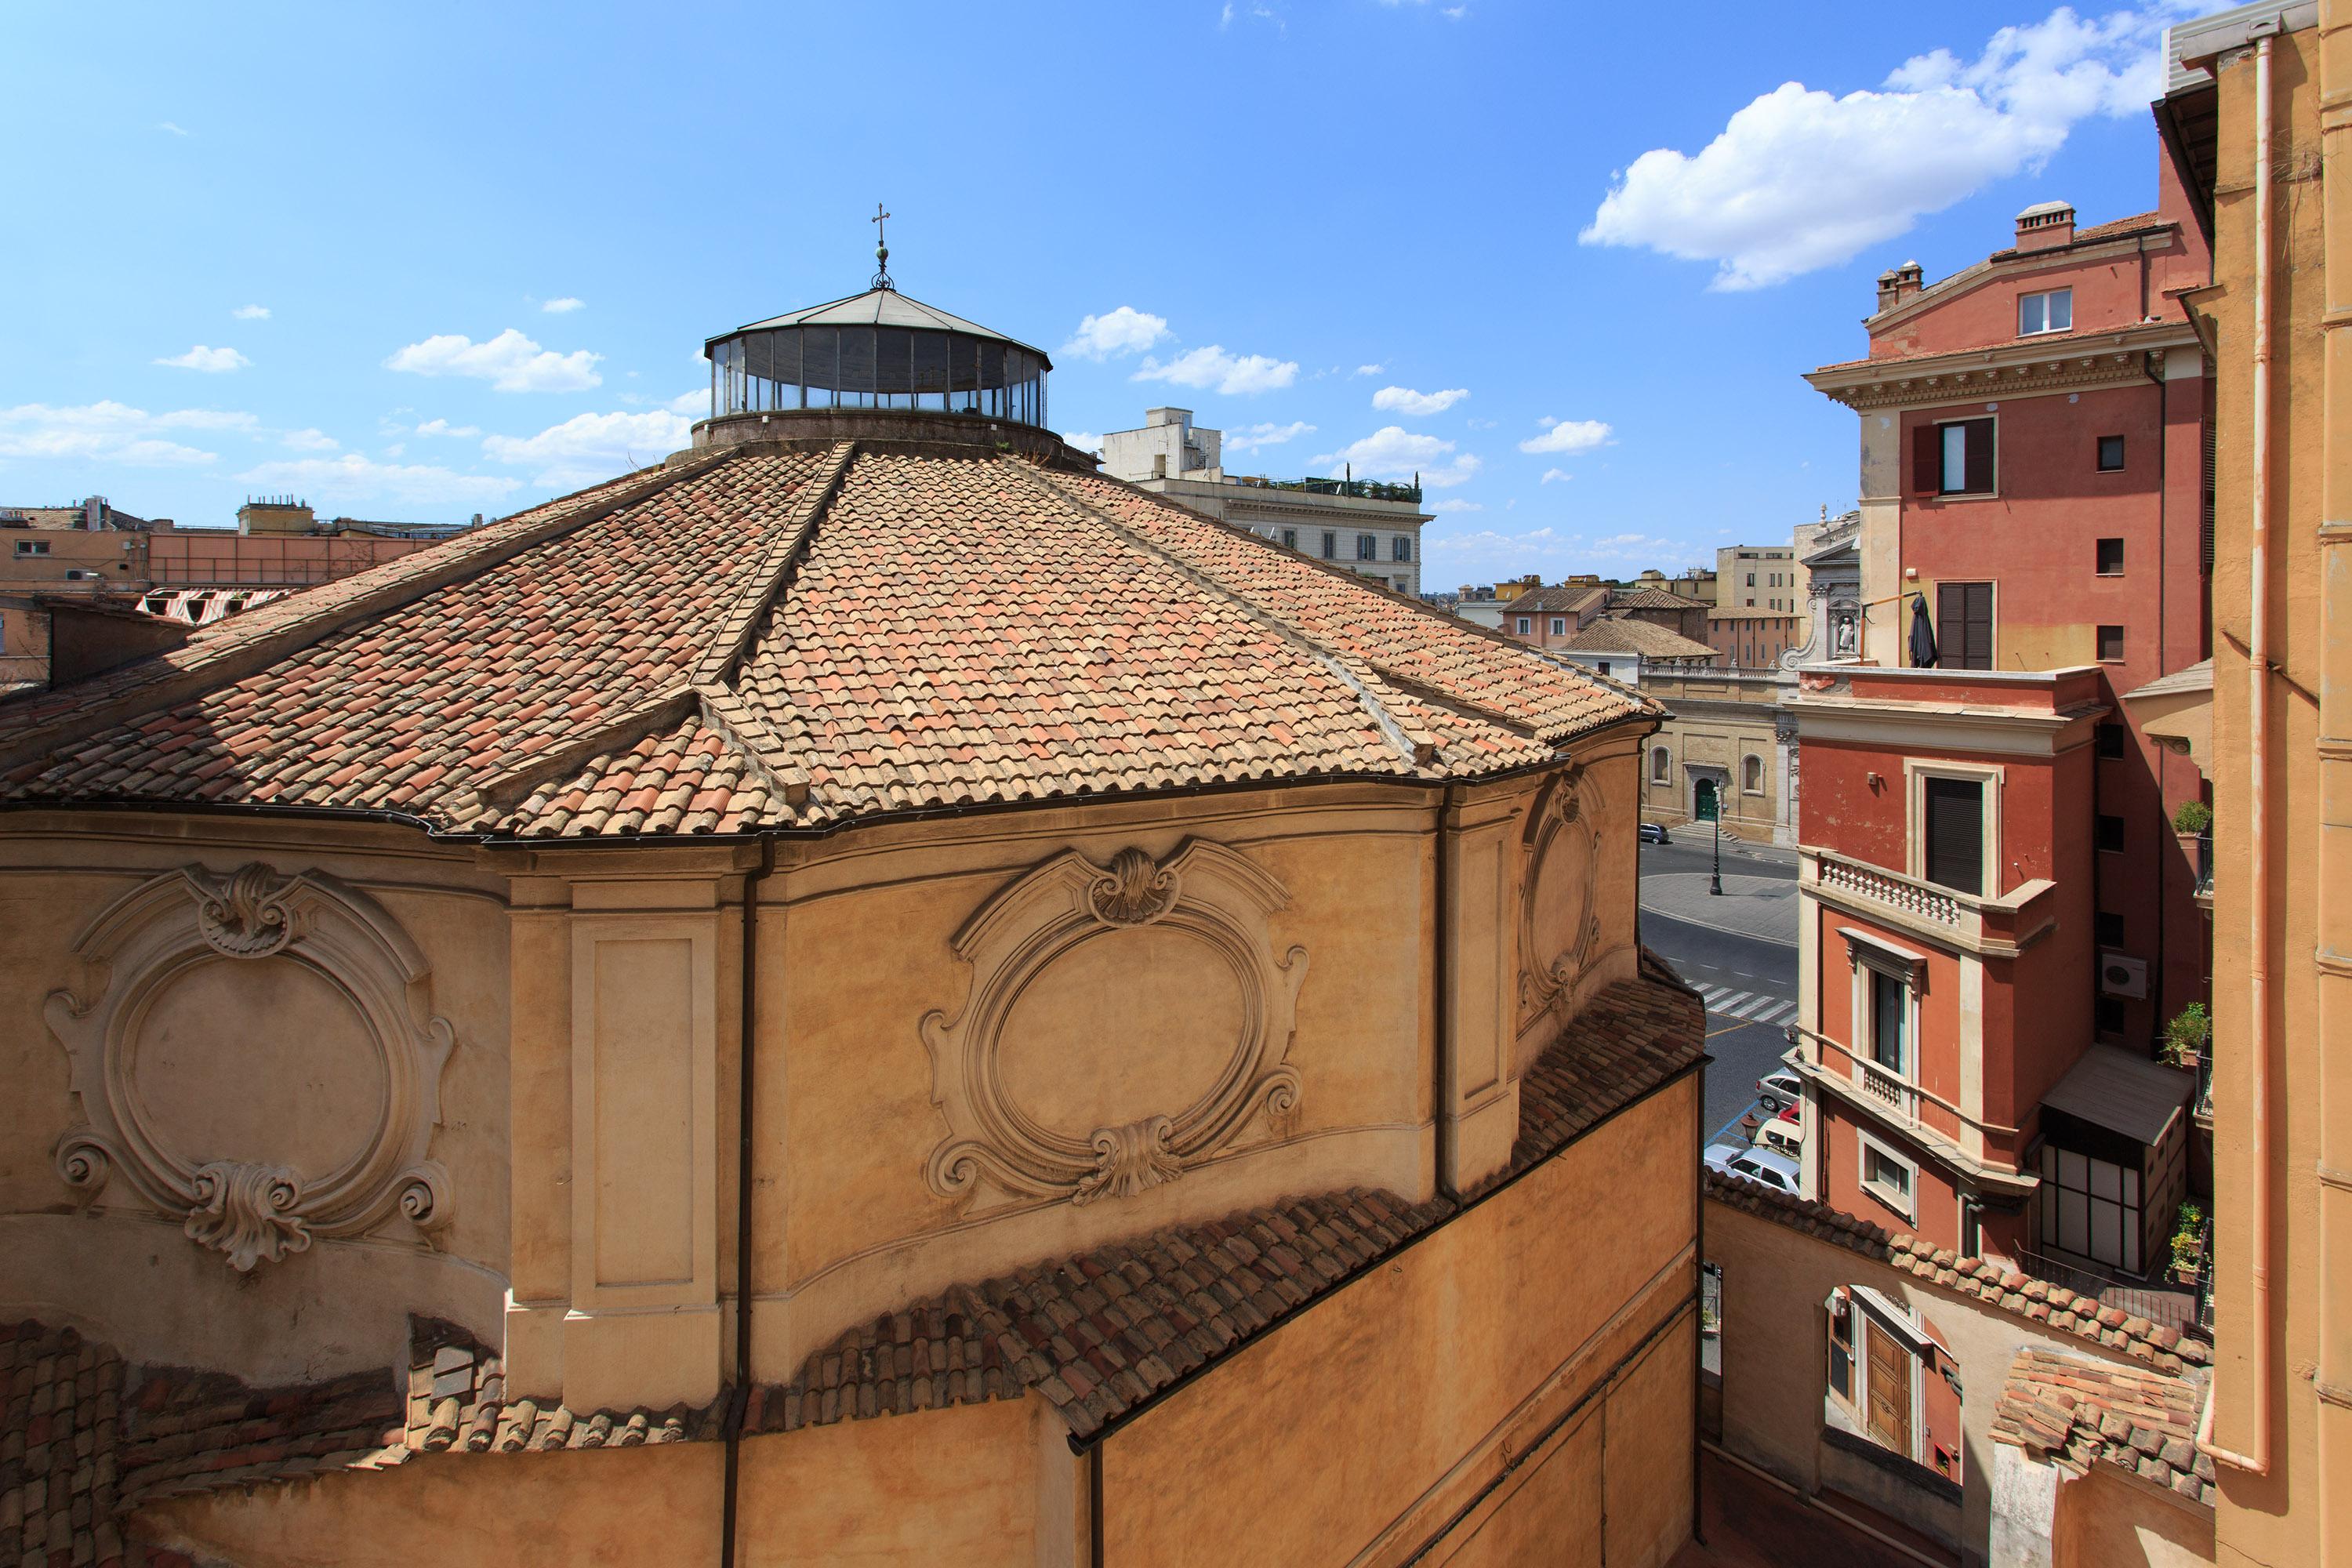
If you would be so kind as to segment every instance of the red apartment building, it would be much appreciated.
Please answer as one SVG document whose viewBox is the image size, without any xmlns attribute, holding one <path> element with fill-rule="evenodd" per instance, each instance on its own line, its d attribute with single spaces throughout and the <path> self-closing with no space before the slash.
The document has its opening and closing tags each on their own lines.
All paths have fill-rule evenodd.
<svg viewBox="0 0 2352 1568">
<path fill-rule="evenodd" d="M 2124 697 L 2206 659 L 2211 384 L 2204 354 L 2178 296 L 2209 281 L 2208 237 L 2168 166 L 2161 168 L 2159 210 L 2084 229 L 2063 203 L 2042 203 L 2019 216 L 2014 245 L 1929 287 L 1914 263 L 1882 276 L 1866 358 L 1817 369 L 1807 380 L 1861 416 L 1863 639 L 1859 661 L 1810 669 L 1795 700 L 1804 773 L 1801 815 L 1801 1067 L 1810 1087 L 1808 1182 L 1832 1205 L 1969 1254 L 2020 1255 L 2135 1276 L 2154 1268 L 2187 1184 L 2190 1075 L 2158 1064 L 2155 1046 L 2165 1022 L 2208 991 L 2198 855 L 2173 832 L 2174 810 L 2204 794 L 2196 766 L 2141 731 Z"/>
</svg>

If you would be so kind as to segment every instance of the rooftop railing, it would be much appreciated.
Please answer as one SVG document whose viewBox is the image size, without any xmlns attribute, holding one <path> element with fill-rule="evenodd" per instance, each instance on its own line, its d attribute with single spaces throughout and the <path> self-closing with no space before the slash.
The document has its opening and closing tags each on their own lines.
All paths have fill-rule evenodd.
<svg viewBox="0 0 2352 1568">
<path fill-rule="evenodd" d="M 1361 499 L 1419 504 L 1423 497 L 1421 485 L 1413 484 L 1311 477 L 1297 479 L 1278 479 L 1259 476 L 1234 476 L 1234 482 L 1244 486 Z"/>
</svg>

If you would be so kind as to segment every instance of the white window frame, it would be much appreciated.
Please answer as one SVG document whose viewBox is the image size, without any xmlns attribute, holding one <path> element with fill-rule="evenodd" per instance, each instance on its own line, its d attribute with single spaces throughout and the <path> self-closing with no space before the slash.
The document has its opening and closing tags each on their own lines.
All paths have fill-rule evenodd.
<svg viewBox="0 0 2352 1568">
<path fill-rule="evenodd" d="M 2072 289 L 2070 286 L 2051 289 L 2020 293 L 2018 297 L 2018 333 L 2020 337 L 2065 332 L 2072 330 Z M 2063 325 L 2050 325 L 2050 301 L 2064 300 L 2067 321 Z M 2029 302 L 2041 301 L 2043 325 L 2032 328 L 2026 326 L 2026 313 Z"/>
<path fill-rule="evenodd" d="M 1884 975 L 1905 987 L 1903 1057 L 1895 1075 L 1916 1089 L 1920 1047 L 1921 998 L 1926 989 L 1927 958 L 1866 931 L 1841 926 L 1838 932 L 1846 940 L 1851 971 L 1853 1052 L 1858 1059 L 1884 1069 L 1875 1054 L 1876 1015 L 1871 993 L 1873 975 Z"/>
<path fill-rule="evenodd" d="M 1918 1313 L 1870 1287 L 1858 1285 L 1844 1289 L 1849 1308 L 1849 1349 L 1853 1395 L 1849 1406 L 1868 1440 L 1868 1349 L 1865 1333 L 1879 1332 L 1895 1341 L 1912 1358 L 1910 1429 L 1912 1452 L 1903 1457 L 1921 1464 L 1926 1447 L 1925 1381 L 1932 1374 L 1933 1341 L 1925 1331 Z M 1825 1394 L 1830 1393 L 1824 1366 Z M 1829 1305 L 1833 1311 L 1834 1291 Z"/>
<path fill-rule="evenodd" d="M 2000 413 L 1996 412 L 1970 414 L 1958 418 L 1941 418 L 1933 422 L 1938 432 L 1937 475 L 1939 488 L 1930 499 L 1941 500 L 1998 498 L 2000 493 L 2000 467 L 1999 456 L 2002 444 Z M 1948 490 L 1940 488 L 1944 471 L 1945 444 L 1949 438 L 1945 433 L 1952 428 L 1975 422 L 1979 419 L 1990 420 L 1994 427 L 1995 460 L 1993 467 L 1993 485 L 1990 489 L 1979 491 L 1965 489 Z M 1965 457 L 1964 455 L 1962 481 L 1965 486 Z"/>
<path fill-rule="evenodd" d="M 1565 616 L 1551 616 L 1549 622 L 1549 634 L 1553 636 L 1563 636 L 1566 632 Z"/>
<path fill-rule="evenodd" d="M 1906 873 L 1925 881 L 1925 782 L 1931 777 L 1979 783 L 1982 786 L 1980 863 L 1984 868 L 1983 885 L 1976 896 L 1988 899 L 1999 897 L 2007 886 L 2000 856 L 2001 845 L 2000 803 L 2006 769 L 1999 764 L 1973 764 L 1906 758 Z"/>
<path fill-rule="evenodd" d="M 1890 1210 L 1916 1225 L 1918 1196 L 1918 1162 L 1901 1153 L 1857 1126 L 1857 1183 L 1861 1189 Z M 1874 1181 L 1870 1174 L 1872 1153 L 1908 1172 L 1908 1192 L 1900 1195 Z"/>
<path fill-rule="evenodd" d="M 1532 634 L 1532 617 L 1525 616 L 1515 616 L 1516 633 L 1520 636 L 1528 636 Z"/>
</svg>

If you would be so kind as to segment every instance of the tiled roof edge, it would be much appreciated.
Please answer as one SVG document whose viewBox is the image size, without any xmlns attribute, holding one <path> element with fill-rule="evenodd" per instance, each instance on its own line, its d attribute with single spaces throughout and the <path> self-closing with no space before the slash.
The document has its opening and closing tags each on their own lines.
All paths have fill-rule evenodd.
<svg viewBox="0 0 2352 1568">
<path fill-rule="evenodd" d="M 474 786 L 472 809 L 464 815 L 478 819 L 484 815 L 507 816 L 541 784 L 567 777 L 609 752 L 627 749 L 648 735 L 673 726 L 698 707 L 698 693 L 686 686 L 662 690 L 587 731 L 529 756 Z"/>
<path fill-rule="evenodd" d="M 803 553 L 822 516 L 830 508 L 858 447 L 855 439 L 835 443 L 825 468 L 809 480 L 793 517 L 781 528 L 720 622 L 707 651 L 693 671 L 692 679 L 698 687 L 720 688 L 731 678 L 776 597 L 782 592 L 792 571 Z"/>
<path fill-rule="evenodd" d="M 593 494 L 595 499 L 567 510 L 562 500 L 534 510 L 547 513 L 520 527 L 509 526 L 531 513 L 451 541 L 448 546 L 416 552 L 333 584 L 278 602 L 296 610 L 283 624 L 268 625 L 247 616 L 223 624 L 219 637 L 191 639 L 178 662 L 158 659 L 109 697 L 99 697 L 56 719 L 21 730 L 0 742 L 0 770 L 36 759 L 62 744 L 98 732 L 136 714 L 184 700 L 198 691 L 242 678 L 358 621 L 403 606 L 447 584 L 478 574 L 541 543 L 623 509 L 730 460 L 735 449 L 721 447 L 679 463 L 646 470 L 643 477 Z"/>
<path fill-rule="evenodd" d="M 1864 1256 L 2053 1332 L 2071 1333 L 2086 1343 L 2172 1373 L 2210 1362 L 2210 1351 L 2202 1342 L 2116 1308 L 2103 1308 L 2072 1290 L 1979 1258 L 1965 1258 L 1908 1233 L 1895 1234 L 1815 1200 L 1804 1199 L 1709 1169 L 1703 1173 L 1705 1197 Z"/>
</svg>

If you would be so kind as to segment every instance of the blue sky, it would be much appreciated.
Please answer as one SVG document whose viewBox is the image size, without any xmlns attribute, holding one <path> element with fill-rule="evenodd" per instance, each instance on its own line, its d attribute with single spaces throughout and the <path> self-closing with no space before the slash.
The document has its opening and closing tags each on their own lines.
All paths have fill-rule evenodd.
<svg viewBox="0 0 2352 1568">
<path fill-rule="evenodd" d="M 1049 349 L 1055 426 L 1098 434 L 1173 402 L 1225 431 L 1234 469 L 1433 475 L 1426 584 L 1688 564 L 1853 500 L 1853 418 L 1797 379 L 1813 364 L 1859 355 L 1876 272 L 1915 256 L 1932 279 L 2004 245 L 2019 207 L 2063 195 L 2092 224 L 2154 205 L 2158 144 L 2147 110 L 2161 13 L 2035 5 L 1586 7 L 1500 0 L 1159 5 L 600 7 L 16 5 L 0 14 L 13 98 L 0 202 L 16 218 L 0 279 L 0 504 L 52 504 L 96 491 L 133 513 L 224 525 L 247 493 L 297 491 L 328 514 L 438 521 L 510 510 L 671 451 L 707 401 L 706 335 L 866 286 L 877 200 L 889 204 L 893 273 L 905 292 Z"/>
</svg>

